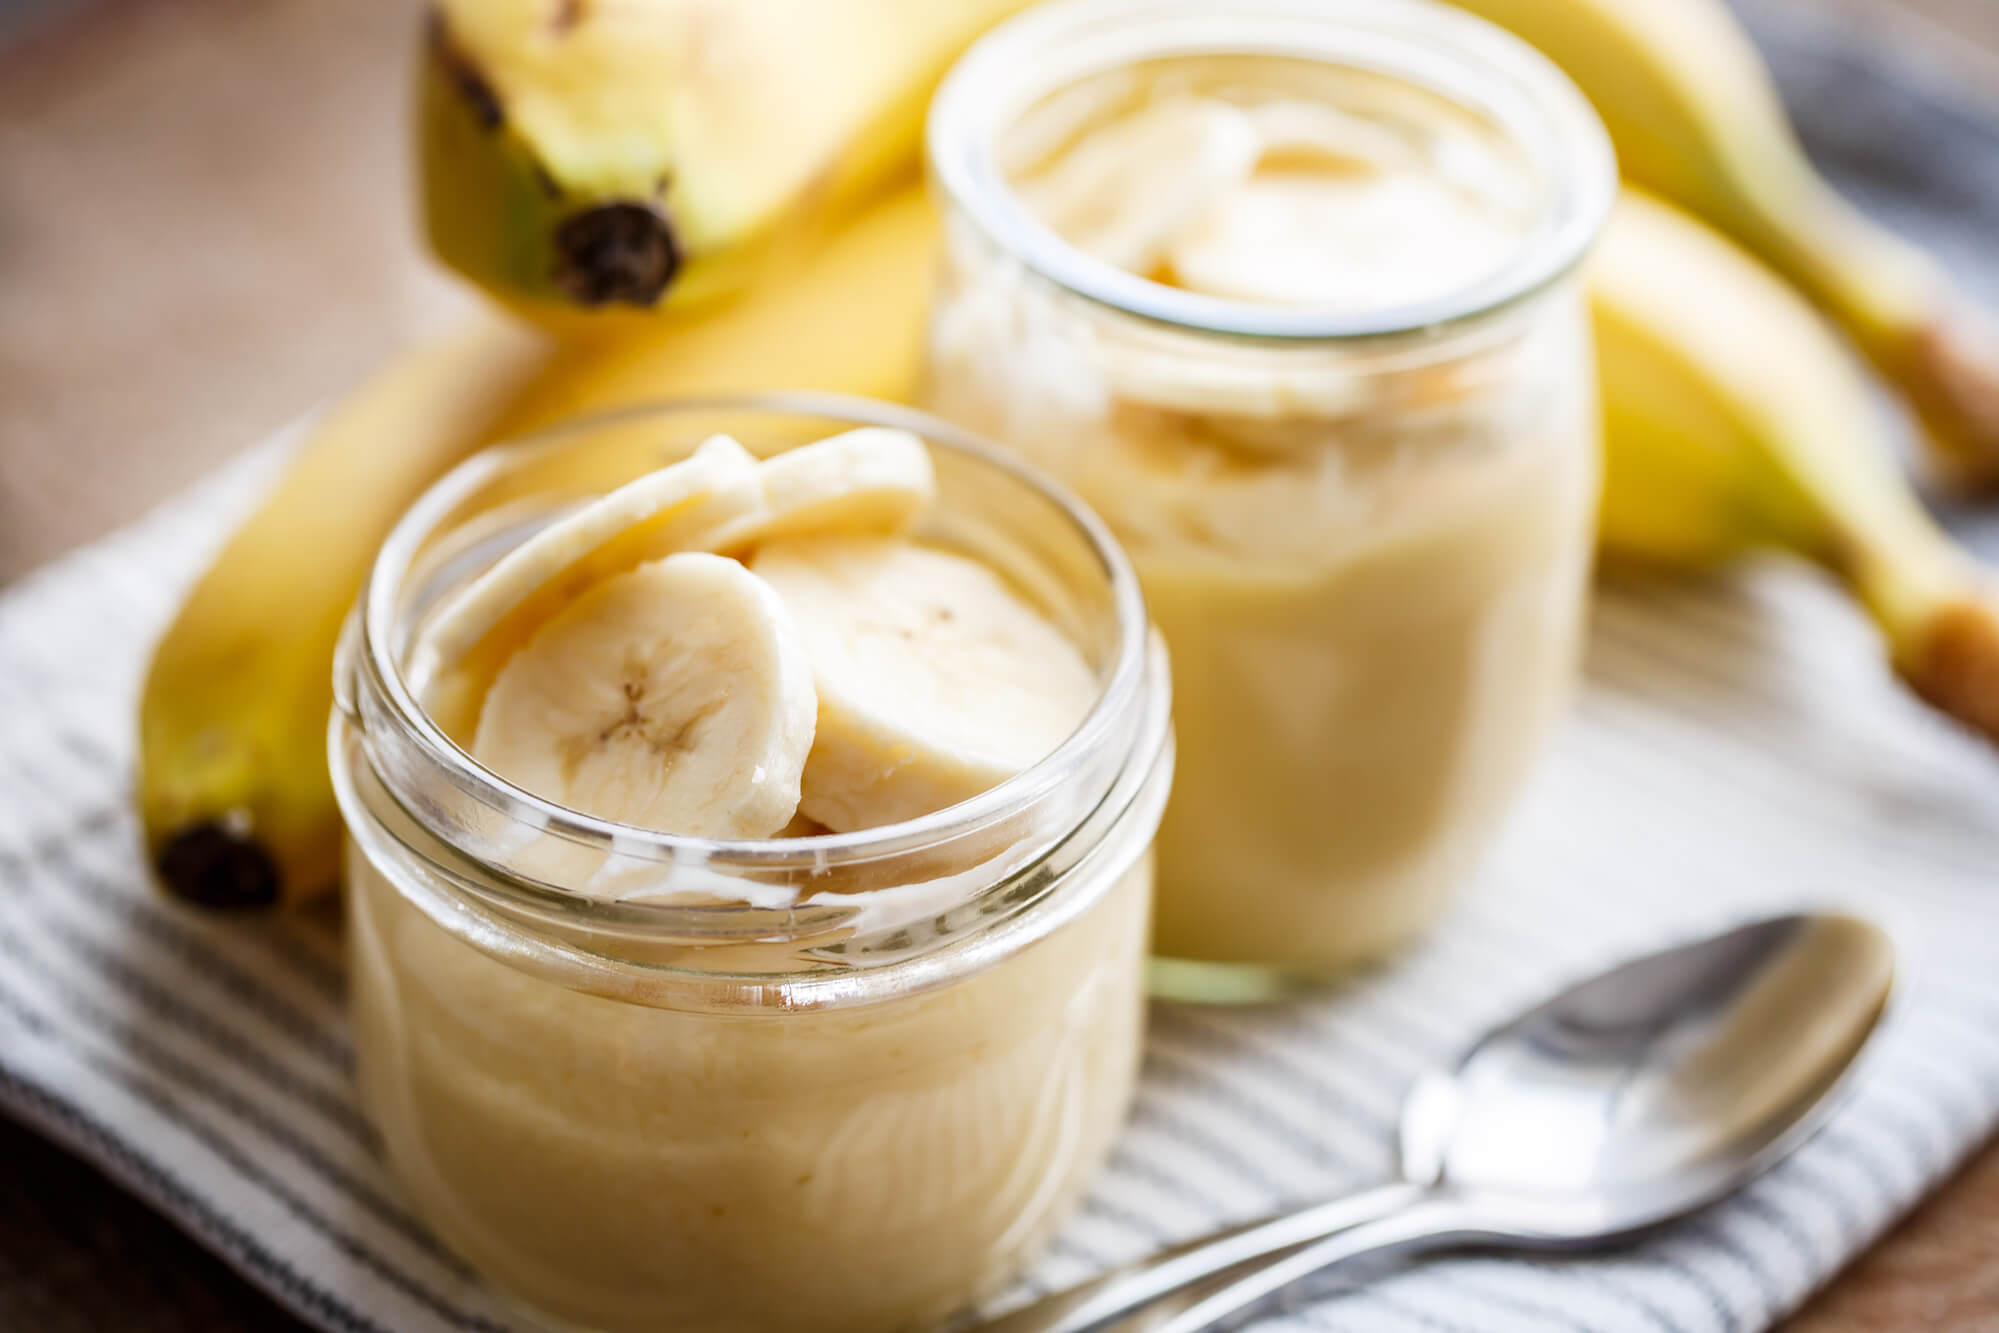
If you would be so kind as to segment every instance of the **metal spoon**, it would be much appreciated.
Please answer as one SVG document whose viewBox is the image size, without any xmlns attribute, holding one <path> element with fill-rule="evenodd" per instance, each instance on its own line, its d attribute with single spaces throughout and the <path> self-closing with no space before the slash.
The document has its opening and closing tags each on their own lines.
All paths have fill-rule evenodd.
<svg viewBox="0 0 1999 1333">
<path fill-rule="evenodd" d="M 1564 992 L 1481 1038 L 1447 1070 L 1422 1077 L 1406 1100 L 1401 1127 L 1401 1180 L 1375 1190 L 1223 1232 L 1094 1279 L 979 1327 L 979 1333 L 1080 1333 L 1101 1329 L 1196 1333 L 1299 1280 L 1364 1255 L 1471 1244 L 1563 1250 L 1600 1245 L 1676 1218 L 1735 1190 L 1793 1150 L 1825 1121 L 1844 1077 L 1880 1019 L 1893 985 L 1893 948 L 1885 933 L 1865 921 L 1833 913 L 1776 917 L 1625 963 Z"/>
</svg>

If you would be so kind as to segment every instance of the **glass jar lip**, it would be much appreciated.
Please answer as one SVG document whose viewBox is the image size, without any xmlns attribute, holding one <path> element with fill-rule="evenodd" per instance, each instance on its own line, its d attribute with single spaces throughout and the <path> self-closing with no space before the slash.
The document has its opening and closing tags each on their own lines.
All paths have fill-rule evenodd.
<svg viewBox="0 0 1999 1333">
<path fill-rule="evenodd" d="M 1563 278 L 1584 259 L 1609 215 L 1618 183 L 1615 158 L 1604 126 L 1581 92 L 1553 62 L 1522 40 L 1489 22 L 1429 0 L 1057 0 L 1016 16 L 983 36 L 946 76 L 930 106 L 926 147 L 933 179 L 949 200 L 1031 271 L 1058 286 L 1117 312 L 1178 329 L 1261 342 L 1350 341 L 1433 332 L 1510 309 Z M 1419 85 L 1490 117 L 1532 154 L 1553 183 L 1543 216 L 1509 262 L 1466 287 L 1433 299 L 1352 313 L 1255 304 L 1178 290 L 1119 269 L 1072 246 L 1026 210 L 998 167 L 992 148 L 1002 127 L 1037 99 L 1091 75 L 1146 60 L 1184 54 L 1298 57 L 1381 73 Z"/>
<path fill-rule="evenodd" d="M 433 484 L 404 514 L 376 554 L 353 623 L 360 641 L 336 672 L 365 672 L 368 685 L 435 773 L 481 804 L 581 844 L 633 859 L 746 871 L 806 868 L 876 860 L 922 849 L 990 826 L 1032 806 L 1129 725 L 1149 675 L 1148 615 L 1135 571 L 1104 523 L 1066 488 L 962 428 L 908 407 L 854 396 L 811 391 L 676 398 L 576 418 L 481 450 Z M 970 800 L 915 819 L 848 834 L 736 840 L 675 835 L 587 815 L 528 792 L 489 770 L 453 741 L 419 703 L 396 655 L 397 590 L 437 525 L 509 465 L 601 427 L 702 413 L 762 413 L 909 429 L 934 447 L 948 448 L 1011 477 L 1052 504 L 1080 532 L 1105 575 L 1116 621 L 1116 642 L 1109 673 L 1088 715 L 1055 750 L 1025 770 Z M 627 922 L 765 910 L 747 902 L 703 907 L 621 901 Z M 353 717 L 352 686 L 336 691 L 340 710 Z M 1145 740 L 1133 734 L 1134 751 Z"/>
</svg>

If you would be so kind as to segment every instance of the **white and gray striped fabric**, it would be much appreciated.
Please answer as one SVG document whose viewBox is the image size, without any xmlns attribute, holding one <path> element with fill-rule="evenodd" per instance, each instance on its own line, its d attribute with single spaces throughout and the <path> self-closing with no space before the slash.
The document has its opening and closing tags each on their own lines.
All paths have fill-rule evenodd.
<svg viewBox="0 0 1999 1333">
<path fill-rule="evenodd" d="M 1519 1004 L 1624 952 L 1799 902 L 1847 904 L 1893 925 L 1905 948 L 1905 992 L 1851 1103 L 1819 1139 L 1743 1195 L 1632 1249 L 1583 1261 L 1453 1257 L 1296 1305 L 1258 1328 L 1352 1330 L 1654 1329 L 1674 1333 L 1761 1328 L 1792 1308 L 1999 1126 L 1999 754 L 1931 717 L 1886 678 L 1873 636 L 1830 591 L 1804 572 L 1775 566 L 1724 583 L 1619 582 L 1602 590 L 1579 708 L 1489 871 L 1446 926 L 1394 965 L 1339 993 L 1254 1013 L 1158 1009 L 1137 1113 L 1101 1184 L 1015 1298 L 1232 1220 L 1376 1182 L 1389 1172 L 1396 1104 L 1413 1075 Z M 0 598 L 0 1104 L 102 1166 L 316 1326 L 359 1333 L 501 1333 L 526 1327 L 411 1219 L 351 1096 L 337 926 L 330 917 L 217 921 L 174 909 L 146 893 L 129 801 L 135 697 L 146 648 L 182 588 L 278 456 L 274 446 L 124 532 L 30 577 Z M 1920 82 L 1879 83 L 1839 75 L 1852 53 L 1803 43 L 1776 51 L 1792 91 L 1826 88 L 1821 134 L 1848 127 L 1859 188 L 1908 172 L 1921 153 L 1869 154 L 1885 125 L 1898 143 L 1944 145 L 1962 186 L 1966 160 L 1999 161 L 1992 124 L 1929 105 Z M 1957 192 L 1951 209 L 1901 219 L 1947 248 L 1977 207 Z M 1879 115 L 1850 114 L 1873 95 Z"/>
</svg>

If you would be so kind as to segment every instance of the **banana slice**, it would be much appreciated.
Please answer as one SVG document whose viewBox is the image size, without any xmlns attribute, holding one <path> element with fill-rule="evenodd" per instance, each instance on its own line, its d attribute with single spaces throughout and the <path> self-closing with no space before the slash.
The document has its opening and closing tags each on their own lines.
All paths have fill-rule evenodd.
<svg viewBox="0 0 1999 1333">
<path fill-rule="evenodd" d="M 757 459 L 733 439 L 719 434 L 702 443 L 688 458 L 629 482 L 546 527 L 508 553 L 439 610 L 423 637 L 431 665 L 447 669 L 466 664 L 475 680 L 497 669 L 498 661 L 471 663 L 474 651 L 491 642 L 493 658 L 523 641 L 539 624 L 597 580 L 676 551 L 705 548 L 731 524 L 757 514 L 763 495 Z M 511 632 L 495 635 L 504 624 Z"/>
<path fill-rule="evenodd" d="M 1036 217 L 1077 248 L 1122 269 L 1142 275 L 1153 272 L 1169 243 L 1216 199 L 1249 177 L 1262 153 L 1262 138 L 1242 109 L 1216 100 L 1180 98 L 1159 102 L 1089 135 L 1044 172 L 1021 183 L 1019 195 Z"/>
<path fill-rule="evenodd" d="M 731 523 L 715 540 L 714 550 L 727 552 L 776 537 L 823 531 L 896 533 L 905 531 L 936 494 L 935 474 L 928 448 L 918 436 L 901 429 L 866 427 L 845 432 L 773 456 L 758 466 L 762 500 L 757 510 Z"/>
<path fill-rule="evenodd" d="M 1407 135 L 1376 120 L 1357 115 L 1327 103 L 1296 98 L 1278 98 L 1244 107 L 1244 111 L 1258 132 L 1263 146 L 1258 168 L 1307 167 L 1345 169 L 1369 168 L 1378 171 L 1422 169 L 1422 155 Z"/>
<path fill-rule="evenodd" d="M 819 704 L 817 736 L 804 772 L 801 811 L 840 833 L 903 821 L 964 801 L 1023 770 L 1053 751 L 1079 724 L 1098 693 L 1095 678 L 1076 646 L 981 563 L 905 540 L 865 536 L 816 536 L 770 543 L 757 552 L 750 568 L 769 583 L 797 620 L 814 668 Z"/>
<path fill-rule="evenodd" d="M 473 744 L 473 755 L 497 774 L 535 794 L 597 817 L 678 834 L 722 838 L 764 838 L 785 829 L 798 810 L 803 770 L 812 747 L 817 706 L 812 667 L 798 627 L 773 589 L 732 559 L 704 552 L 683 552 L 598 582 L 545 624 L 499 673 L 485 699 Z"/>
<path fill-rule="evenodd" d="M 1184 288 L 1227 299 L 1280 305 L 1314 306 L 1359 312 L 1413 302 L 1459 290 L 1496 269 L 1519 247 L 1518 227 L 1445 183 L 1414 173 L 1385 175 L 1287 172 L 1255 177 L 1223 195 L 1171 238 L 1164 255 L 1174 281 Z"/>
</svg>

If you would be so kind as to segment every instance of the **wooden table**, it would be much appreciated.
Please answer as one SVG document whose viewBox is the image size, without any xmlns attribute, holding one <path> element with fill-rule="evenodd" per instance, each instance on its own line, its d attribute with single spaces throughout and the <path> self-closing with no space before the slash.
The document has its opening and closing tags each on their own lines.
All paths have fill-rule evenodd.
<svg viewBox="0 0 1999 1333">
<path fill-rule="evenodd" d="M 414 243 L 402 145 L 415 0 L 0 0 L 0 583 L 131 517 L 457 314 L 467 298 L 425 264 Z M 282 1333 L 299 1327 L 179 1232 L 74 1159 L 0 1119 L 0 1314 L 0 1329 L 39 1333 Z M 1795 1319 L 1796 1333 L 1999 1330 L 1999 1144 Z M 1999 61 L 1999 0 L 1899 0 L 1926 19 L 1946 59 Z M 1837 4 L 1870 21 L 1908 21 L 1883 9 L 1897 0 L 1760 0 L 1764 3 Z"/>
</svg>

